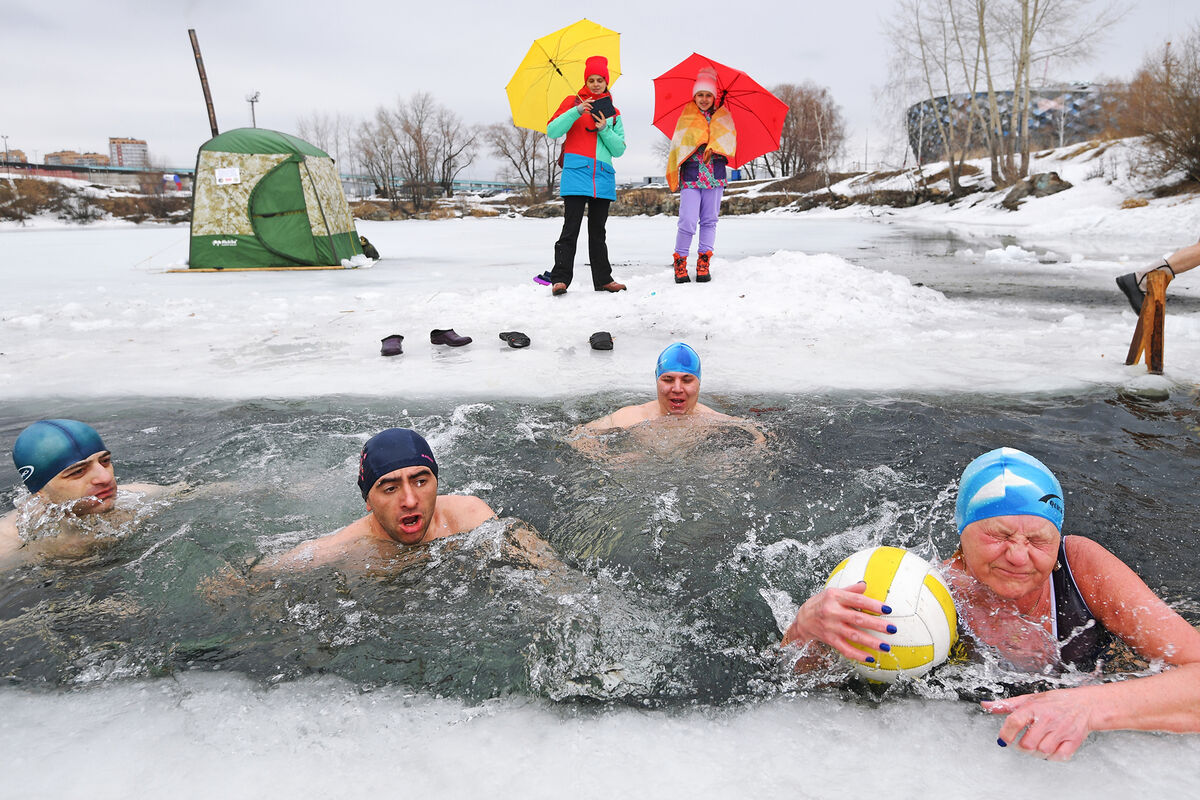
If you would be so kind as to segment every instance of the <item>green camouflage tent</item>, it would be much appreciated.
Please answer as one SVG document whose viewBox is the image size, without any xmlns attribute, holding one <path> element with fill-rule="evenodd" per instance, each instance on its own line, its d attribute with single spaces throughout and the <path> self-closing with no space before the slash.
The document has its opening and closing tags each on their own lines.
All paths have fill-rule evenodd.
<svg viewBox="0 0 1200 800">
<path fill-rule="evenodd" d="M 244 128 L 228 131 L 213 138 L 200 147 L 194 176 L 189 269 L 217 269 L 326 266 L 339 266 L 341 261 L 362 253 L 356 229 L 333 160 L 318 148 L 294 136 L 266 129 Z"/>
</svg>

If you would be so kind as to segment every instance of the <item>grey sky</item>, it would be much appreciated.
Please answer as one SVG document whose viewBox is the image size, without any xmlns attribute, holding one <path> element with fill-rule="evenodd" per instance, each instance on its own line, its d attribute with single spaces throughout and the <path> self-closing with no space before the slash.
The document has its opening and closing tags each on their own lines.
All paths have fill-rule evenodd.
<svg viewBox="0 0 1200 800">
<path fill-rule="evenodd" d="M 259 126 L 295 133 L 297 119 L 316 110 L 364 119 L 378 106 L 425 90 L 471 123 L 502 122 L 509 116 L 504 87 L 532 40 L 585 16 L 622 34 L 622 75 L 612 90 L 624 117 L 630 149 L 616 164 L 621 178 L 660 173 L 650 147 L 659 134 L 650 127 L 652 79 L 694 51 L 744 70 L 765 85 L 808 80 L 828 88 L 845 113 L 851 138 L 848 159 L 860 160 L 868 141 L 875 160 L 885 139 L 893 136 L 876 110 L 876 94 L 888 77 L 884 20 L 894 7 L 891 0 L 780 1 L 734 0 L 683 3 L 613 0 L 591 7 L 543 1 L 476 2 L 347 0 L 340 2 L 237 0 L 118 2 L 8 0 L 0 18 L 0 133 L 30 158 L 61 149 L 106 152 L 109 135 L 146 139 L 155 161 L 172 166 L 192 165 L 197 147 L 211 136 L 186 29 L 197 29 L 221 131 L 251 124 L 247 93 L 262 92 L 256 111 Z M 1049 77 L 1076 80 L 1130 76 L 1148 50 L 1200 20 L 1195 0 L 1140 0 L 1111 33 L 1096 58 Z M 465 173 L 471 177 L 492 178 L 496 164 L 485 159 Z"/>
</svg>

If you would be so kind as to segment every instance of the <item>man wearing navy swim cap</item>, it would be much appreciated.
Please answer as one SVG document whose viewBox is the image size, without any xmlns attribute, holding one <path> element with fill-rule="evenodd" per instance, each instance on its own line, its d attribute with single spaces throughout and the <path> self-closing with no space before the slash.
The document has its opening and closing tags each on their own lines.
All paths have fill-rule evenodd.
<svg viewBox="0 0 1200 800">
<path fill-rule="evenodd" d="M 302 544 L 290 551 L 263 564 L 262 569 L 305 569 L 353 559 L 357 553 L 386 553 L 391 545 L 411 546 L 471 530 L 495 516 L 495 512 L 479 497 L 464 495 L 438 495 L 438 465 L 426 440 L 411 429 L 392 428 L 375 435 L 364 446 L 360 455 L 358 482 L 368 514 L 339 531 Z"/>
<path fill-rule="evenodd" d="M 70 521 L 97 515 L 123 517 L 111 453 L 93 427 L 68 418 L 36 421 L 21 432 L 12 448 L 13 461 L 30 496 L 20 510 L 11 512 L 0 519 L 0 565 L 10 566 L 39 557 L 79 557 L 101 543 L 70 528 Z M 35 534 L 18 528 L 18 517 L 38 522 L 47 515 L 37 513 L 55 507 L 65 512 L 57 524 Z M 151 484 L 128 484 L 122 489 L 143 495 L 160 493 L 167 488 Z"/>
<path fill-rule="evenodd" d="M 583 430 L 596 431 L 625 428 L 656 419 L 669 418 L 703 417 L 708 421 L 738 422 L 746 425 L 745 421 L 716 411 L 698 401 L 701 378 L 701 360 L 695 350 L 683 342 L 676 342 L 665 348 L 659 355 L 655 370 L 657 393 L 656 399 L 643 404 L 627 406 L 583 426 Z M 761 432 L 751 429 L 759 441 L 763 440 Z"/>
</svg>

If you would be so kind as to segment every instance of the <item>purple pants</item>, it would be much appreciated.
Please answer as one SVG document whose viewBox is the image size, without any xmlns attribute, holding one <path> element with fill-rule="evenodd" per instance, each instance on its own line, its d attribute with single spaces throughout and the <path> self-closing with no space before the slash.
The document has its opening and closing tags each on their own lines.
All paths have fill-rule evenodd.
<svg viewBox="0 0 1200 800">
<path fill-rule="evenodd" d="M 723 186 L 709 189 L 681 188 L 680 193 L 678 230 L 674 253 L 687 257 L 698 222 L 700 234 L 697 252 L 712 252 L 715 240 L 715 231 L 720 211 L 720 205 L 723 194 Z"/>
</svg>

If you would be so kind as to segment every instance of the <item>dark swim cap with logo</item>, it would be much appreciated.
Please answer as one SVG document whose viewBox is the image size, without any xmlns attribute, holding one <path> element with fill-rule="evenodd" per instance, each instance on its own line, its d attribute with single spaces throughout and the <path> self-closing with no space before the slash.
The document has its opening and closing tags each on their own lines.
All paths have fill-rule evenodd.
<svg viewBox="0 0 1200 800">
<path fill-rule="evenodd" d="M 424 438 L 410 429 L 392 428 L 373 436 L 364 446 L 360 458 L 358 485 L 365 501 L 371 489 L 380 478 L 398 469 L 416 466 L 427 466 L 437 478 L 438 468 L 430 447 Z"/>
<path fill-rule="evenodd" d="M 91 427 L 81 422 L 67 419 L 40 420 L 27 427 L 18 437 L 13 447 L 13 461 L 27 489 L 32 493 L 36 493 L 58 474 L 68 467 L 107 449 L 97 432 Z"/>
<path fill-rule="evenodd" d="M 1032 515 L 1048 519 L 1061 533 L 1064 517 L 1064 504 L 1063 491 L 1058 480 L 1041 461 L 1015 448 L 1001 447 L 975 458 L 966 468 L 960 480 L 956 508 L 956 523 L 960 534 L 967 525 L 978 520 L 1007 515 Z"/>
</svg>

